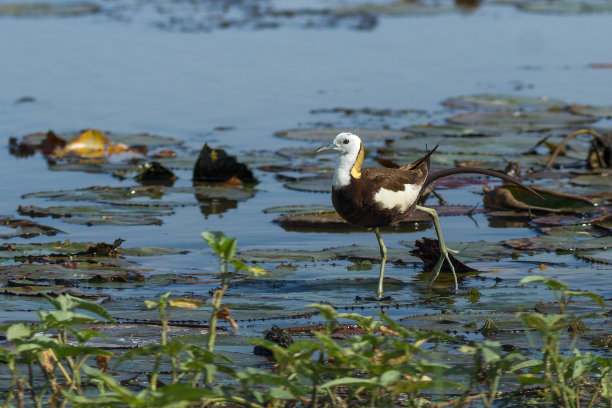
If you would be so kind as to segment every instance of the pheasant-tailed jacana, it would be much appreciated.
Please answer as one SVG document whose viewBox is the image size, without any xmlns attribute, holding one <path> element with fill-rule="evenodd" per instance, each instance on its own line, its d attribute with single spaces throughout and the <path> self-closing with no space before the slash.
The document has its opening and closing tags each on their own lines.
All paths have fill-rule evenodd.
<svg viewBox="0 0 612 408">
<path fill-rule="evenodd" d="M 455 290 L 458 290 L 457 276 L 448 254 L 449 250 L 444 243 L 436 210 L 418 205 L 417 202 L 427 186 L 440 178 L 459 173 L 477 173 L 504 179 L 537 194 L 517 179 L 495 171 L 473 167 L 461 167 L 442 170 L 429 174 L 430 155 L 437 149 L 437 145 L 423 157 L 410 164 L 397 168 L 361 168 L 365 155 L 363 143 L 357 135 L 350 133 L 339 133 L 331 144 L 318 148 L 316 152 L 331 150 L 338 152 L 332 186 L 332 203 L 339 215 L 348 222 L 355 225 L 374 229 L 380 247 L 381 263 L 377 293 L 378 298 L 382 298 L 384 271 L 387 254 L 387 250 L 378 228 L 395 224 L 416 209 L 426 212 L 432 218 L 439 243 L 440 256 L 427 281 L 433 284 L 446 260 L 452 270 L 455 284 Z"/>
</svg>

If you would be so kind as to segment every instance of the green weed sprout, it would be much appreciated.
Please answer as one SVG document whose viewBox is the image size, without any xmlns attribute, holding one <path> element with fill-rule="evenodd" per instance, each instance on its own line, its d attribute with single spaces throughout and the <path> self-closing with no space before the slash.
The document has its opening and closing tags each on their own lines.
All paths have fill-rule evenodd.
<svg viewBox="0 0 612 408">
<path fill-rule="evenodd" d="M 236 251 L 237 239 L 226 237 L 224 233 L 219 231 L 213 231 L 209 232 L 202 232 L 202 238 L 215 252 L 219 256 L 221 288 L 215 291 L 212 298 L 212 310 L 209 322 L 208 350 L 213 352 L 216 336 L 216 327 L 219 317 L 225 318 L 229 318 L 229 310 L 221 309 L 221 301 L 232 279 L 240 274 L 244 274 L 256 277 L 268 276 L 267 272 L 262 268 L 258 266 L 249 266 L 234 257 Z M 236 328 L 235 322 L 230 320 L 231 324 Z M 234 267 L 232 271 L 230 265 Z"/>
</svg>

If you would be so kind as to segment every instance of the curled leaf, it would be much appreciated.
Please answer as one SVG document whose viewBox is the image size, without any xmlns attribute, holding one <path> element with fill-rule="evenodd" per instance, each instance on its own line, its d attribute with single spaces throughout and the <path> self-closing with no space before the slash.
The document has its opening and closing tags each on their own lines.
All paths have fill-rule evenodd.
<svg viewBox="0 0 612 408">
<path fill-rule="evenodd" d="M 195 309 L 204 305 L 204 302 L 199 301 L 191 299 L 170 299 L 168 302 L 171 307 L 179 308 L 184 309 Z"/>
<path fill-rule="evenodd" d="M 569 194 L 541 188 L 537 187 L 531 187 L 541 196 L 538 196 L 517 186 L 504 185 L 487 192 L 483 200 L 486 207 L 533 211 L 538 212 L 561 213 L 565 212 L 574 213 L 593 208 L 595 204 L 590 199 L 577 195 Z"/>
</svg>

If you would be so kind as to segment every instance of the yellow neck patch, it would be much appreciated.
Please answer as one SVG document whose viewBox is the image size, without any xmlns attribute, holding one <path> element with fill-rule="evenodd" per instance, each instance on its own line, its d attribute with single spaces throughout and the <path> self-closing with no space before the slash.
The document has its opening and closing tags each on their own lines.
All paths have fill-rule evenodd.
<svg viewBox="0 0 612 408">
<path fill-rule="evenodd" d="M 364 161 L 365 155 L 363 142 L 361 142 L 360 150 L 353 166 L 350 172 L 351 176 L 357 179 L 361 178 L 361 167 Z"/>
</svg>

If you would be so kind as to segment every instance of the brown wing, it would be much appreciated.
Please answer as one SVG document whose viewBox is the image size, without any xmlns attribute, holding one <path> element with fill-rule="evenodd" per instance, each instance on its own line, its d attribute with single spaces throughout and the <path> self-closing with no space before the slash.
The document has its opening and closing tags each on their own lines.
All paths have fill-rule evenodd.
<svg viewBox="0 0 612 408">
<path fill-rule="evenodd" d="M 361 180 L 371 186 L 375 192 L 381 187 L 392 191 L 400 191 L 405 189 L 404 184 L 422 184 L 426 180 L 429 168 L 429 161 L 427 160 L 419 163 L 415 168 L 407 169 L 403 167 L 399 169 L 379 168 L 368 168 L 362 169 L 362 173 Z"/>
</svg>

